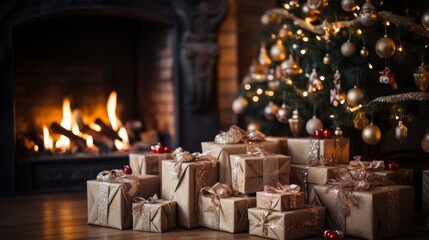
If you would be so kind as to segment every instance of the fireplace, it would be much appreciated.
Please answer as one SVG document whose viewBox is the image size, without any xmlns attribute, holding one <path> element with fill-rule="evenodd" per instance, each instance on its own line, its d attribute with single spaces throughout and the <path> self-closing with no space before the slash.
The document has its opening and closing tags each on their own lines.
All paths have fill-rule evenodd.
<svg viewBox="0 0 429 240">
<path fill-rule="evenodd" d="M 157 140 L 173 147 L 181 146 L 193 151 L 198 151 L 200 142 L 211 139 L 217 133 L 216 112 L 205 94 L 213 98 L 215 90 L 207 85 L 195 93 L 194 86 L 188 84 L 190 80 L 195 81 L 194 71 L 183 63 L 193 59 L 184 54 L 196 42 L 183 42 L 189 29 L 180 25 L 176 17 L 186 15 L 196 17 L 191 13 L 199 3 L 185 3 L 185 8 L 177 3 L 165 0 L 155 3 L 148 1 L 119 1 L 115 4 L 98 1 L 58 1 L 54 3 L 47 1 L 31 4 L 10 3 L 0 25 L 4 35 L 2 44 L 6 50 L 1 54 L 0 71 L 5 80 L 1 85 L 2 115 L 1 166 L 4 172 L 1 183 L 5 192 L 48 191 L 83 189 L 85 180 L 93 178 L 102 170 L 122 167 L 127 164 L 129 151 L 148 151 L 149 144 Z M 112 119 L 108 113 L 107 101 L 111 101 L 112 94 L 116 94 L 114 98 L 116 119 L 127 130 L 128 148 L 121 148 L 114 144 L 118 140 L 106 133 L 92 126 L 106 127 L 115 134 L 120 132 L 112 126 Z M 78 122 L 78 132 L 60 125 L 64 118 L 64 103 L 68 103 L 69 110 L 74 122 Z M 71 143 L 67 150 L 47 145 L 49 137 L 55 142 L 67 133 Z M 216 53 L 205 57 L 211 63 L 216 60 Z M 198 40 L 197 45 L 206 44 L 207 40 Z M 176 14 L 178 7 L 181 14 Z M 49 133 L 46 139 L 46 128 Z"/>
</svg>

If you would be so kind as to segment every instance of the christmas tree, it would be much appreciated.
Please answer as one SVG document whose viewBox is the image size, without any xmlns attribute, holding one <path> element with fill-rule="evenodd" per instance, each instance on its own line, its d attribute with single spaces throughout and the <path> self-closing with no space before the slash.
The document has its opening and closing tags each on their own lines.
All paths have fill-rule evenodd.
<svg viewBox="0 0 429 240">
<path fill-rule="evenodd" d="M 429 128 L 429 107 L 428 103 L 429 95 L 425 93 L 429 80 L 428 59 L 429 29 L 429 1 L 359 0 L 292 0 L 282 2 L 280 7 L 267 11 L 261 18 L 264 29 L 255 43 L 259 49 L 249 69 L 249 73 L 243 80 L 236 99 L 232 104 L 233 111 L 243 117 L 245 123 L 259 127 L 261 131 L 269 135 L 303 136 L 324 134 L 320 129 L 326 129 L 325 134 L 329 135 L 350 137 L 356 144 L 355 153 L 376 145 L 380 140 L 382 133 L 394 124 L 396 141 L 401 142 L 407 140 L 407 125 L 419 122 L 424 130 Z M 423 150 L 429 151 L 426 133 L 421 142 Z"/>
</svg>

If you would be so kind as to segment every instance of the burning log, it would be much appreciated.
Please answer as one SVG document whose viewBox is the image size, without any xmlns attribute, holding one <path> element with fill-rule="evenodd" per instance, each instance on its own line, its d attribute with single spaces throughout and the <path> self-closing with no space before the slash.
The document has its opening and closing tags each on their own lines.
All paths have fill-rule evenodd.
<svg viewBox="0 0 429 240">
<path fill-rule="evenodd" d="M 70 141 L 74 142 L 80 149 L 84 149 L 86 146 L 86 140 L 76 135 L 71 131 L 66 129 L 56 122 L 53 122 L 51 125 L 51 130 L 55 132 L 63 135 L 70 139 Z"/>
<path fill-rule="evenodd" d="M 95 123 L 101 127 L 101 132 L 110 138 L 114 140 L 116 139 L 120 141 L 123 141 L 123 139 L 119 136 L 117 132 L 115 132 L 112 128 L 107 125 L 100 119 L 96 119 L 95 122 Z"/>
</svg>

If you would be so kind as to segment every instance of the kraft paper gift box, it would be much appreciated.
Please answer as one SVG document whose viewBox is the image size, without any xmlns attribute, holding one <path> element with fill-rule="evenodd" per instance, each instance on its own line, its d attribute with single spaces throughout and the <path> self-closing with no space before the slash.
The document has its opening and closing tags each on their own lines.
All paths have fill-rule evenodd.
<svg viewBox="0 0 429 240">
<path fill-rule="evenodd" d="M 218 209 L 215 209 L 206 213 L 204 212 L 210 207 L 211 203 L 211 196 L 208 194 L 200 194 L 199 199 L 199 225 L 203 227 L 222 231 L 232 233 L 247 232 L 249 228 L 248 218 L 248 214 L 247 210 L 256 206 L 256 197 L 232 197 L 220 198 L 220 205 Z"/>
<path fill-rule="evenodd" d="M 148 232 L 157 232 L 161 233 L 166 232 L 172 230 L 176 228 L 176 201 L 167 201 L 160 199 L 150 203 L 133 203 L 133 230 Z"/>
<path fill-rule="evenodd" d="M 277 183 L 284 185 L 289 184 L 290 174 L 290 158 L 291 157 L 279 154 L 272 154 L 267 157 L 252 155 L 240 154 L 242 155 L 231 155 L 231 164 L 232 186 L 233 189 L 241 193 L 250 194 L 262 191 L 265 185 L 277 185 Z"/>
<path fill-rule="evenodd" d="M 288 144 L 287 142 L 288 151 L 288 155 L 292 158 L 292 163 L 299 164 L 315 164 L 319 163 L 321 158 L 325 163 L 341 163 L 348 164 L 350 159 L 349 158 L 349 138 L 333 138 L 325 139 L 303 138 L 288 138 Z"/>
<path fill-rule="evenodd" d="M 379 175 L 384 176 L 385 176 L 391 181 L 399 185 L 406 185 L 413 186 L 413 169 L 398 169 L 397 171 L 383 170 L 377 170 L 373 172 L 377 174 Z"/>
<path fill-rule="evenodd" d="M 328 185 L 318 185 L 314 187 L 316 198 L 316 205 L 322 206 L 326 207 L 327 220 L 326 222 L 327 228 L 341 230 L 346 235 L 359 238 L 368 239 L 385 239 L 395 237 L 402 234 L 408 233 L 412 230 L 413 214 L 414 188 L 410 186 L 398 185 L 371 188 L 367 191 L 355 191 L 350 195 L 358 205 L 348 207 L 340 202 L 337 195 L 339 190 L 326 192 Z"/>
<path fill-rule="evenodd" d="M 284 193 L 280 193 L 261 191 L 256 193 L 256 200 L 257 204 L 256 207 L 280 212 L 287 211 L 304 207 L 305 201 L 305 197 L 303 192 L 292 193 L 288 192 Z"/>
<path fill-rule="evenodd" d="M 172 159 L 171 154 L 172 153 L 153 153 L 147 152 L 145 153 L 130 153 L 129 156 L 129 160 L 130 166 L 132 170 L 132 174 L 137 175 L 157 175 L 161 176 L 160 169 L 162 159 L 163 160 Z"/>
<path fill-rule="evenodd" d="M 224 183 L 231 186 L 232 184 L 230 160 L 230 155 L 237 154 L 246 154 L 247 152 L 248 145 L 244 143 L 230 144 L 220 144 L 213 141 L 203 142 L 201 144 L 202 148 L 202 152 L 210 151 L 210 154 L 217 159 L 219 167 L 219 177 L 218 175 L 219 182 Z M 266 152 L 277 153 L 278 149 L 277 142 L 264 141 L 256 143 L 262 147 Z"/>
<path fill-rule="evenodd" d="M 288 155 L 287 149 L 288 137 L 269 136 L 268 136 L 264 139 L 267 141 L 278 143 L 277 144 L 278 149 L 277 153 L 285 155 Z"/>
<path fill-rule="evenodd" d="M 162 178 L 161 195 L 163 199 L 169 200 L 177 202 L 177 225 L 189 229 L 198 227 L 198 200 L 199 192 L 201 188 L 208 185 L 211 186 L 217 182 L 218 170 L 217 165 L 213 166 L 212 161 L 202 160 L 187 162 L 183 162 L 180 167 L 178 178 L 172 177 L 170 173 L 173 166 L 176 162 L 175 160 L 166 160 L 162 162 Z"/>
<path fill-rule="evenodd" d="M 126 229 L 132 227 L 132 198 L 138 196 L 147 198 L 155 194 L 159 194 L 160 186 L 160 177 L 153 175 L 137 176 L 139 182 L 138 187 L 138 193 L 134 196 L 128 196 L 126 192 L 130 190 L 126 183 L 123 186 L 119 183 L 114 183 L 102 182 L 95 180 L 87 180 L 87 196 L 88 218 L 88 224 L 98 225 L 118 229 Z"/>
<path fill-rule="evenodd" d="M 249 224 L 249 234 L 252 235 L 272 239 L 279 239 L 283 240 L 288 239 L 298 239 L 316 236 L 321 237 L 325 229 L 325 208 L 321 207 L 307 205 L 303 208 L 289 211 L 281 212 L 271 211 L 258 208 L 251 208 L 248 210 Z"/>
</svg>

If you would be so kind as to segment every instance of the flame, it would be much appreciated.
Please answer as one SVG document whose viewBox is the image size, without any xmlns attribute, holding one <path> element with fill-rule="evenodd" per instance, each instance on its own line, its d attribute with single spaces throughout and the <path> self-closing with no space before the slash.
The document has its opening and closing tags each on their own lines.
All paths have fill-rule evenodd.
<svg viewBox="0 0 429 240">
<path fill-rule="evenodd" d="M 46 125 L 44 125 L 43 128 L 43 134 L 44 148 L 47 150 L 52 150 L 53 148 L 53 138 L 50 136 L 49 131 Z"/>
<path fill-rule="evenodd" d="M 89 135 L 88 135 L 86 139 L 86 144 L 88 148 L 93 148 L 94 146 L 93 141 L 93 137 Z"/>
<path fill-rule="evenodd" d="M 118 150 L 125 150 L 129 148 L 129 141 L 126 129 L 123 127 L 121 127 L 118 132 L 118 135 L 122 138 L 122 142 L 118 140 L 115 140 L 115 145 Z"/>
<path fill-rule="evenodd" d="M 68 130 L 71 130 L 72 126 L 72 113 L 70 105 L 70 99 L 66 98 L 64 98 L 63 103 L 63 117 L 61 122 L 61 126 Z M 70 141 L 66 136 L 62 135 L 61 135 L 60 139 L 56 142 L 55 147 L 58 149 L 70 149 Z"/>
<path fill-rule="evenodd" d="M 90 128 L 98 132 L 101 132 L 102 129 L 101 128 L 98 124 L 94 123 L 91 122 L 89 125 Z"/>
<path fill-rule="evenodd" d="M 118 131 L 119 128 L 115 112 L 116 112 L 117 99 L 117 95 L 116 91 L 112 91 L 108 99 L 107 106 L 107 111 L 110 123 L 111 123 L 112 128 L 114 131 Z"/>
</svg>

